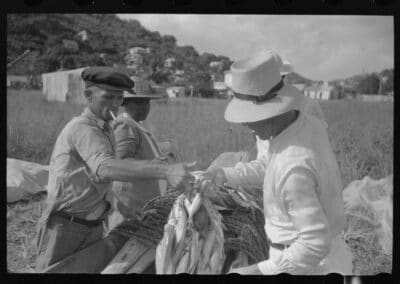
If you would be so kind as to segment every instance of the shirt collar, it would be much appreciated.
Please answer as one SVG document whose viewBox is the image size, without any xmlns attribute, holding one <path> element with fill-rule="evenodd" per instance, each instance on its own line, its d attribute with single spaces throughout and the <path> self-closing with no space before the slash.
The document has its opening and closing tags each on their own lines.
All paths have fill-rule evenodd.
<svg viewBox="0 0 400 284">
<path fill-rule="evenodd" d="M 100 128 L 104 130 L 108 130 L 109 128 L 109 127 L 108 123 L 101 119 L 97 116 L 96 116 L 87 106 L 82 114 L 84 116 L 85 116 L 90 119 L 94 121 L 98 126 Z"/>
<path fill-rule="evenodd" d="M 296 135 L 300 129 L 302 124 L 303 124 L 304 118 L 302 112 L 299 112 L 299 114 L 296 120 L 280 133 L 275 137 L 269 140 L 269 143 L 271 148 L 275 145 L 283 145 L 285 140 L 292 137 Z"/>
</svg>

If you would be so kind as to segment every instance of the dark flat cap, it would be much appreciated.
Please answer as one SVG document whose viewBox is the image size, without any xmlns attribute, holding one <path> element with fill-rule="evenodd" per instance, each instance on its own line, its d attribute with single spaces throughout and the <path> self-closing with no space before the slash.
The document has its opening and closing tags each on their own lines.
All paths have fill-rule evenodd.
<svg viewBox="0 0 400 284">
<path fill-rule="evenodd" d="M 103 89 L 110 90 L 126 91 L 130 93 L 134 93 L 133 86 L 134 88 L 134 82 L 129 76 L 129 75 L 116 68 L 108 67 L 90 67 L 82 71 L 81 77 L 85 84 L 86 88 L 92 86 L 96 86 Z"/>
</svg>

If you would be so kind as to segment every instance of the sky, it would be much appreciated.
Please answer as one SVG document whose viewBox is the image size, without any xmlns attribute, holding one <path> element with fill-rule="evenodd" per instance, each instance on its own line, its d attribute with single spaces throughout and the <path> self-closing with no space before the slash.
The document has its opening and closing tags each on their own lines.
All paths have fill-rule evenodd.
<svg viewBox="0 0 400 284">
<path fill-rule="evenodd" d="M 173 35 L 177 40 L 177 46 L 192 45 L 199 53 L 208 52 L 217 55 L 224 55 L 236 60 L 246 57 L 259 50 L 268 49 L 276 51 L 282 58 L 287 60 L 292 64 L 294 71 L 308 78 L 315 80 L 330 80 L 344 78 L 364 72 L 375 72 L 394 67 L 394 25 L 392 16 L 357 16 L 349 15 L 343 16 L 315 15 L 228 15 L 184 14 L 117 14 L 122 19 L 137 19 L 147 29 L 151 31 L 158 31 L 162 35 Z"/>
</svg>

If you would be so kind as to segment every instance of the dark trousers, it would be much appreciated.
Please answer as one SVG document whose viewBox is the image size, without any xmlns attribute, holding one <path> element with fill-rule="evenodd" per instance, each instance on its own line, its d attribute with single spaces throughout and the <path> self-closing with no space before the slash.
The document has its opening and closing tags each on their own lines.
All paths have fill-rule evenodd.
<svg viewBox="0 0 400 284">
<path fill-rule="evenodd" d="M 115 234 L 111 234 L 107 236 L 65 258 L 51 265 L 43 272 L 46 273 L 100 273 L 109 263 L 126 242 L 128 238 Z"/>
<path fill-rule="evenodd" d="M 80 224 L 71 222 L 63 218 L 53 214 L 45 224 L 39 224 L 36 269 L 37 272 L 46 272 L 49 266 L 89 246 L 102 238 L 104 234 L 104 228 L 103 224 L 94 227 L 90 227 Z"/>
</svg>

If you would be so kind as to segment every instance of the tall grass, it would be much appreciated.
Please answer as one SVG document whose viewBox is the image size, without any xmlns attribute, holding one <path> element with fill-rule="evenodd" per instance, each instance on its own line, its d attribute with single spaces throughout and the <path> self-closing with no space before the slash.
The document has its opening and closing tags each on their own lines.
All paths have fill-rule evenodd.
<svg viewBox="0 0 400 284">
<path fill-rule="evenodd" d="M 344 187 L 351 181 L 368 175 L 376 179 L 385 177 L 393 172 L 393 102 L 374 103 L 343 100 L 320 102 L 328 123 L 328 134 L 341 171 Z M 160 141 L 168 140 L 173 141 L 182 159 L 186 161 L 199 161 L 199 169 L 205 169 L 221 152 L 248 150 L 254 146 L 254 141 L 250 132 L 242 126 L 226 122 L 223 118 L 224 111 L 227 101 L 221 100 L 193 99 L 178 99 L 164 104 L 153 102 L 148 120 L 149 124 Z M 39 92 L 27 92 L 7 91 L 7 157 L 48 164 L 55 141 L 60 131 L 71 118 L 81 113 L 84 106 L 50 102 L 43 100 Z M 7 229 L 8 269 L 12 271 L 26 271 L 26 266 L 33 263 L 33 244 L 35 233 L 33 227 L 38 216 L 37 207 L 41 204 L 35 200 L 31 202 L 8 205 Z M 371 243 L 353 241 L 350 245 L 355 256 L 355 273 L 368 274 L 383 272 L 391 272 L 391 259 L 380 252 L 375 242 Z M 28 213 L 21 213 L 17 219 L 12 216 L 21 210 Z"/>
<path fill-rule="evenodd" d="M 82 110 L 84 106 L 76 105 L 71 105 L 59 102 L 49 102 L 44 99 L 39 91 L 21 92 L 12 90 L 7 92 L 7 156 L 14 158 L 45 164 L 49 162 L 52 149 L 56 139 L 61 130 L 72 117 L 79 114 Z"/>
<path fill-rule="evenodd" d="M 376 103 L 347 100 L 320 102 L 329 126 L 328 132 L 333 150 L 336 155 L 341 171 L 344 185 L 355 179 L 359 179 L 367 175 L 377 179 L 391 174 L 393 167 L 393 103 L 388 102 Z M 223 100 L 195 99 L 179 99 L 166 104 L 152 103 L 151 111 L 148 118 L 149 123 L 154 127 L 155 134 L 160 141 L 168 140 L 174 142 L 183 160 L 189 161 L 196 160 L 199 164 L 199 168 L 205 169 L 221 152 L 247 150 L 255 144 L 250 132 L 244 127 L 226 122 L 223 117 L 224 111 L 227 101 Z M 39 92 L 23 92 L 10 91 L 7 95 L 7 156 L 40 163 L 47 164 L 57 136 L 61 130 L 72 117 L 80 114 L 85 106 L 44 101 Z"/>
</svg>

